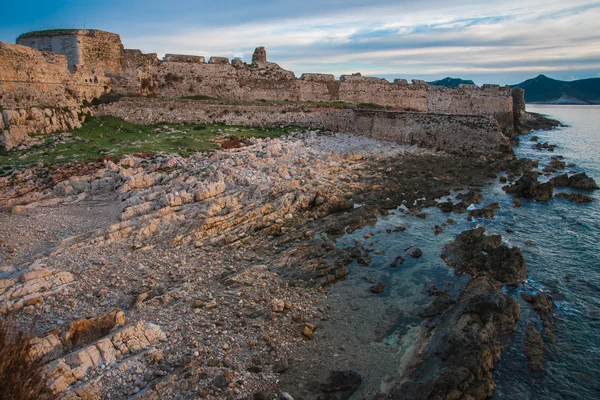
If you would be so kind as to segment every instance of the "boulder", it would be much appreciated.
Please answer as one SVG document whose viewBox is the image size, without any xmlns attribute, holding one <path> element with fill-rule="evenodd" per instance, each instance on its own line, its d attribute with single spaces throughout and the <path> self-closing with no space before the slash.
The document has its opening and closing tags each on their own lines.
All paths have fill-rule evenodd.
<svg viewBox="0 0 600 400">
<path fill-rule="evenodd" d="M 534 371 L 539 371 L 542 367 L 542 361 L 544 350 L 544 344 L 541 336 L 534 323 L 529 323 L 528 327 L 525 333 L 524 344 L 524 353 L 528 360 L 528 366 L 529 370 Z"/>
<path fill-rule="evenodd" d="M 569 177 L 569 186 L 573 188 L 581 189 L 586 190 L 598 190 L 599 188 L 597 184 L 593 178 L 587 176 L 583 171 L 582 173 L 576 174 Z"/>
<path fill-rule="evenodd" d="M 456 237 L 455 241 L 445 246 L 442 250 L 442 257 L 446 263 L 453 267 L 458 275 L 467 273 L 475 277 L 484 275 L 499 282 L 515 282 L 524 277 L 526 273 L 526 262 L 519 248 L 510 248 L 502 243 L 502 237 L 498 235 L 485 236 L 485 228 L 480 228 L 464 231 Z"/>
<path fill-rule="evenodd" d="M 507 185 L 503 187 L 506 192 L 516 197 L 533 198 L 537 201 L 546 202 L 552 197 L 554 189 L 554 185 L 552 182 L 540 183 L 537 179 L 537 173 L 533 172 L 525 172 L 515 184 L 511 185 Z"/>
</svg>

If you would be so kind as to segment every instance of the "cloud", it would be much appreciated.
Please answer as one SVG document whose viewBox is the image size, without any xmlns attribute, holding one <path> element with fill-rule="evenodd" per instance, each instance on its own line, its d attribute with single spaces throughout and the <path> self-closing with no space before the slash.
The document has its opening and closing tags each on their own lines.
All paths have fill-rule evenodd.
<svg viewBox="0 0 600 400">
<path fill-rule="evenodd" d="M 600 66 L 600 32 L 596 29 L 600 18 L 600 1 L 586 0 L 499 0 L 482 4 L 480 0 L 422 0 L 418 2 L 403 0 L 305 0 L 300 3 L 290 0 L 247 2 L 240 0 L 222 0 L 218 2 L 188 1 L 131 0 L 127 2 L 105 0 L 102 5 L 73 3 L 65 15 L 86 16 L 87 25 L 119 32 L 127 48 L 139 48 L 146 52 L 192 54 L 210 56 L 242 56 L 248 60 L 255 46 L 266 45 L 269 59 L 298 74 L 305 72 L 343 73 L 356 72 L 372 75 L 403 77 L 461 75 L 465 78 L 478 77 L 479 83 L 492 78 L 497 83 L 508 83 L 525 74 L 552 73 L 570 74 L 579 78 L 583 73 L 594 75 Z"/>
</svg>

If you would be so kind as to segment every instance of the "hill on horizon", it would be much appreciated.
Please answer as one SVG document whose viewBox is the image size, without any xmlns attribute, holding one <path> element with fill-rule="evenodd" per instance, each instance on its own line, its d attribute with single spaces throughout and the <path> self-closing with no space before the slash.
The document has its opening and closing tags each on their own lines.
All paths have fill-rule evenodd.
<svg viewBox="0 0 600 400">
<path fill-rule="evenodd" d="M 442 86 L 451 87 L 455 88 L 462 84 L 475 85 L 475 83 L 471 80 L 464 80 L 460 78 L 455 78 L 447 77 L 440 80 L 433 81 L 431 82 L 427 82 L 428 84 L 438 86 Z"/>
<path fill-rule="evenodd" d="M 526 103 L 566 104 L 600 104 L 600 78 L 591 78 L 572 81 L 563 81 L 550 78 L 543 74 L 515 85 L 510 86 L 524 89 Z"/>
</svg>

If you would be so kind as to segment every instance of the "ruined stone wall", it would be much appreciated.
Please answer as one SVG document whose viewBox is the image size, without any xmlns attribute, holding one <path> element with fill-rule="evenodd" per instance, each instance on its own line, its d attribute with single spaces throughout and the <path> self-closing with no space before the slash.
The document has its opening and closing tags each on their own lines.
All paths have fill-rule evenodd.
<svg viewBox="0 0 600 400">
<path fill-rule="evenodd" d="M 128 98 L 115 103 L 100 106 L 97 112 L 101 115 L 112 115 L 130 122 L 140 124 L 175 123 L 217 123 L 263 127 L 285 125 L 297 125 L 315 129 L 327 129 L 332 131 L 358 134 L 402 144 L 418 146 L 460 155 L 482 155 L 500 157 L 510 153 L 510 146 L 495 120 L 489 117 L 479 116 L 353 109 L 345 107 L 328 107 L 292 104 L 243 104 L 229 105 L 183 100 Z"/>
<path fill-rule="evenodd" d="M 68 61 L 68 65 L 71 72 L 82 69 L 100 74 L 108 73 L 118 76 L 121 72 L 121 57 L 122 44 L 119 35 L 112 33 L 96 30 L 50 30 L 26 33 L 17 39 L 17 44 L 48 52 L 52 52 L 65 55 Z"/>
<path fill-rule="evenodd" d="M 68 68 L 66 56 L 53 53 L 45 53 L 29 47 L 0 42 L 0 111 L 2 115 L 0 126 L 0 147 L 9 149 L 27 142 L 30 134 L 48 133 L 60 130 L 69 130 L 80 126 L 81 103 L 98 97 L 109 89 L 110 82 L 107 78 L 84 71 L 78 71 L 72 74 Z"/>
<path fill-rule="evenodd" d="M 502 87 L 495 85 L 485 85 L 480 88 L 473 85 L 462 85 L 458 88 L 452 88 L 429 85 L 427 87 L 427 110 L 430 112 L 437 112 L 455 114 L 488 115 L 494 117 L 498 122 L 504 132 L 508 134 L 512 134 L 514 127 L 514 122 L 512 88 L 506 87 Z"/>
<path fill-rule="evenodd" d="M 127 79 L 113 85 L 114 90 L 122 94 L 151 94 L 158 97 L 179 98 L 189 96 L 206 96 L 230 101 L 267 100 L 281 100 L 322 102 L 373 103 L 401 110 L 411 111 L 492 116 L 497 120 L 505 133 L 510 134 L 514 130 L 515 118 L 511 89 L 489 85 L 482 88 L 474 87 L 447 88 L 428 85 L 424 82 L 415 80 L 410 84 L 405 80 L 398 79 L 392 83 L 380 78 L 363 77 L 359 74 L 342 76 L 338 81 L 330 74 L 303 74 L 298 80 L 293 72 L 285 70 L 274 63 L 266 62 L 266 53 L 260 48 L 259 64 L 247 65 L 238 60 L 232 64 L 224 61 L 216 63 L 217 58 L 212 58 L 213 63 L 203 63 L 199 59 L 176 55 L 166 57 L 164 61 L 158 61 L 154 55 L 149 55 L 153 62 L 141 63 L 128 62 L 130 58 L 144 58 L 140 51 L 124 50 L 121 74 Z M 145 77 L 143 89 L 141 75 Z"/>
</svg>

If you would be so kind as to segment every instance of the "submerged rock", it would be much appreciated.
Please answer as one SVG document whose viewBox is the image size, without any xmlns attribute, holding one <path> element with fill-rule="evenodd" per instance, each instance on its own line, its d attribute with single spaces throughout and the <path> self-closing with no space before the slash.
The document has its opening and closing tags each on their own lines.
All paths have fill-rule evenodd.
<svg viewBox="0 0 600 400">
<path fill-rule="evenodd" d="M 555 197 L 572 201 L 579 203 L 586 203 L 594 201 L 592 197 L 584 194 L 578 193 L 568 193 L 562 192 L 556 194 Z"/>
<path fill-rule="evenodd" d="M 362 376 L 357 370 L 351 370 L 347 371 L 336 371 L 331 373 L 327 381 L 320 386 L 323 393 L 319 398 L 319 400 L 344 400 L 349 399 L 354 392 L 358 389 L 362 382 Z"/>
<path fill-rule="evenodd" d="M 542 361 L 544 350 L 544 344 L 541 336 L 539 332 L 536 327 L 535 323 L 531 322 L 528 327 L 525 333 L 524 344 L 524 353 L 528 360 L 528 366 L 529 370 L 534 371 L 539 371 L 542 367 Z"/>
</svg>

